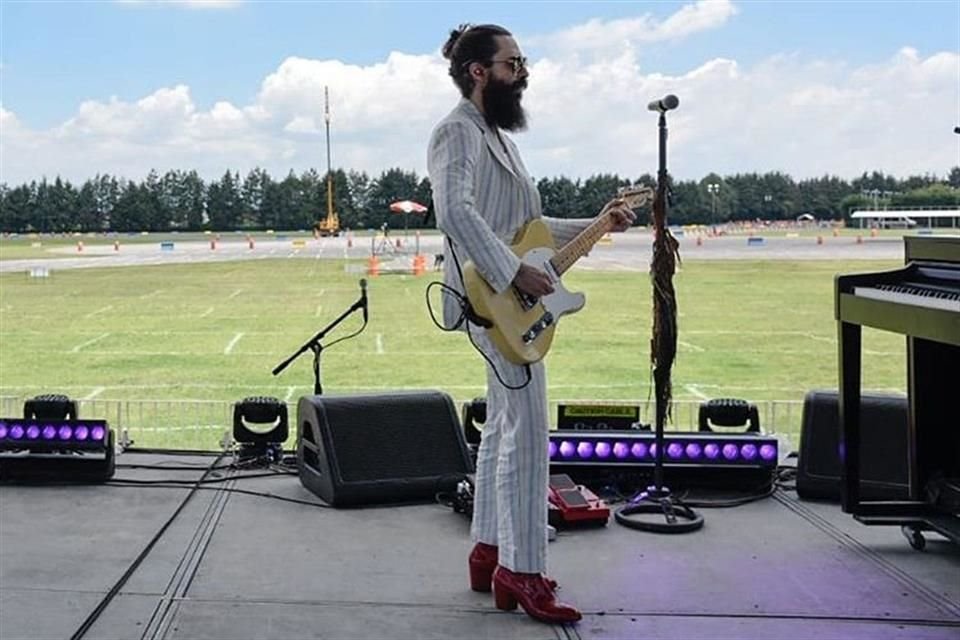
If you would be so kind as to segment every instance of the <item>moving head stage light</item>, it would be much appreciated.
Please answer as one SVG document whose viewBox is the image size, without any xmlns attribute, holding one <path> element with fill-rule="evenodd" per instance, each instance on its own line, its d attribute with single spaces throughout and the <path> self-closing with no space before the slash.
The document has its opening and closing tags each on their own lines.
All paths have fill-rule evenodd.
<svg viewBox="0 0 960 640">
<path fill-rule="evenodd" d="M 0 481 L 11 482 L 42 482 L 46 481 L 101 482 L 112 477 L 115 469 L 114 450 L 114 434 L 105 420 L 0 418 Z"/>
</svg>

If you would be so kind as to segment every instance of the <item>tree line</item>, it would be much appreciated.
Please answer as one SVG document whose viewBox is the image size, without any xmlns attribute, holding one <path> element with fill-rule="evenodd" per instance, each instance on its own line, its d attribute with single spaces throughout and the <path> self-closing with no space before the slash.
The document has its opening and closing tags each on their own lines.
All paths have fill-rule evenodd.
<svg viewBox="0 0 960 640">
<path fill-rule="evenodd" d="M 309 229 L 327 214 L 327 176 L 312 169 L 277 180 L 258 167 L 241 178 L 238 172 L 227 171 L 220 179 L 206 182 L 194 171 L 171 170 L 162 175 L 153 170 L 139 182 L 100 173 L 78 187 L 58 177 L 51 181 L 44 179 L 12 187 L 0 183 L 0 232 L 91 232 L 281 230 Z M 670 222 L 677 224 L 714 224 L 745 220 L 792 220 L 804 213 L 826 221 L 844 219 L 856 208 L 939 207 L 960 206 L 960 167 L 953 167 L 944 179 L 930 174 L 899 179 L 876 171 L 849 181 L 833 176 L 796 180 L 781 172 L 751 173 L 722 176 L 712 173 L 699 180 L 671 182 Z M 338 170 L 332 171 L 333 201 L 342 228 L 435 227 L 429 178 L 395 167 L 373 177 L 364 172 Z M 564 177 L 538 179 L 537 184 L 546 214 L 557 217 L 593 217 L 619 188 L 636 184 L 657 185 L 650 173 L 631 179 L 610 173 L 574 180 Z M 399 200 L 414 200 L 430 207 L 426 215 L 401 215 L 390 213 L 389 204 Z"/>
</svg>

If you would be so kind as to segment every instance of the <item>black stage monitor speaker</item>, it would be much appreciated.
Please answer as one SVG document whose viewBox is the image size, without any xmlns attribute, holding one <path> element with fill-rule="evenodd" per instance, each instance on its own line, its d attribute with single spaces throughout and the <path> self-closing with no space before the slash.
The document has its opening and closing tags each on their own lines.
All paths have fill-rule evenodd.
<svg viewBox="0 0 960 640">
<path fill-rule="evenodd" d="M 329 504 L 339 507 L 356 505 L 432 499 L 438 491 L 456 491 L 457 482 L 474 471 L 453 402 L 449 396 L 439 391 L 418 391 L 368 395 L 303 396 L 298 403 L 297 464 L 302 484 Z"/>
<path fill-rule="evenodd" d="M 861 497 L 870 500 L 900 500 L 909 498 L 908 475 L 908 402 L 905 396 L 862 393 L 861 401 Z M 838 391 L 810 391 L 804 399 L 797 479 L 797 494 L 803 498 L 840 500 L 841 472 L 840 445 L 842 430 L 839 420 Z"/>
</svg>

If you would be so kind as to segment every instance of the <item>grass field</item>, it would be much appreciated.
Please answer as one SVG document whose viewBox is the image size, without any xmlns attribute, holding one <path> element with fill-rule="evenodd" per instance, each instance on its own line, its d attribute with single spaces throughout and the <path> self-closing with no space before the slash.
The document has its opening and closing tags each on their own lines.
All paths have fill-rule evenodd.
<svg viewBox="0 0 960 640">
<path fill-rule="evenodd" d="M 75 399 L 233 402 L 250 395 L 272 395 L 292 403 L 312 390 L 311 354 L 307 352 L 277 378 L 270 370 L 357 299 L 357 276 L 347 272 L 344 260 L 288 259 L 55 271 L 49 279 L 30 279 L 19 273 L 0 276 L 0 395 L 26 397 L 41 393 L 65 393 Z M 736 397 L 751 401 L 800 400 L 809 389 L 837 387 L 836 324 L 833 317 L 833 275 L 852 270 L 849 264 L 832 261 L 687 261 L 676 278 L 680 313 L 679 354 L 673 376 L 676 399 L 692 401 L 717 397 Z M 430 320 L 423 295 L 430 277 L 387 275 L 370 279 L 370 322 L 364 334 L 323 351 L 323 379 L 325 392 L 435 388 L 449 392 L 458 402 L 482 395 L 484 377 L 480 361 L 461 334 L 442 333 Z M 573 270 L 567 278 L 569 288 L 588 292 L 587 308 L 562 321 L 548 361 L 549 400 L 612 400 L 644 403 L 650 392 L 649 351 L 651 292 L 646 273 Z M 905 390 L 904 342 L 901 336 L 864 330 L 864 389 Z M 856 272 L 895 267 L 895 262 L 857 262 Z M 360 327 L 359 314 L 346 321 L 327 341 Z M 800 424 L 796 414 L 785 429 L 794 432 Z"/>
</svg>

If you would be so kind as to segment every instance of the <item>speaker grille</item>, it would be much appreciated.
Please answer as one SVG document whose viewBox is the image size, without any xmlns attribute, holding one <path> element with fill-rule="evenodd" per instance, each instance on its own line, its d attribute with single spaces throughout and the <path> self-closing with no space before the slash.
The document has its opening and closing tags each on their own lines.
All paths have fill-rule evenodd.
<svg viewBox="0 0 960 640">
<path fill-rule="evenodd" d="M 861 396 L 861 463 L 860 476 L 862 497 L 873 500 L 895 500 L 907 498 L 909 461 L 908 442 L 908 401 L 906 397 L 864 392 Z M 804 402 L 797 483 L 799 497 L 840 499 L 842 467 L 840 452 L 842 429 L 839 420 L 839 393 L 832 390 L 809 391 Z"/>
<path fill-rule="evenodd" d="M 451 407 L 445 395 L 420 393 L 415 395 L 404 394 L 332 398 L 330 402 L 324 402 L 323 409 L 332 439 L 342 480 L 346 482 L 360 482 L 402 478 L 420 478 L 467 472 L 462 463 L 462 448 L 455 429 L 451 429 L 451 420 L 456 420 L 456 415 L 451 416 Z"/>
</svg>

